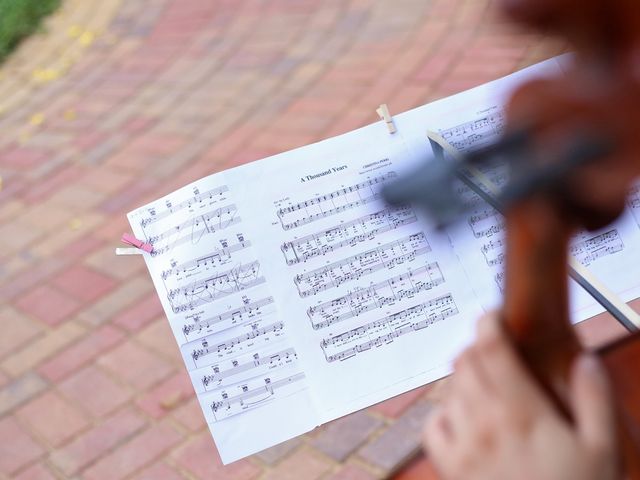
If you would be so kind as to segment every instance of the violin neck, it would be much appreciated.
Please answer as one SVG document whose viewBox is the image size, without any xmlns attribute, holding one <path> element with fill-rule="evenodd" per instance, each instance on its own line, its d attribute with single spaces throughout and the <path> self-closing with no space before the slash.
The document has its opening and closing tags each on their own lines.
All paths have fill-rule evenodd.
<svg viewBox="0 0 640 480">
<path fill-rule="evenodd" d="M 505 285 L 504 326 L 527 365 L 542 384 L 562 406 L 572 360 L 581 348 L 570 322 L 568 299 L 568 248 L 572 231 L 557 213 L 557 209 L 549 202 L 533 199 L 510 209 L 506 216 L 507 235 Z"/>
</svg>

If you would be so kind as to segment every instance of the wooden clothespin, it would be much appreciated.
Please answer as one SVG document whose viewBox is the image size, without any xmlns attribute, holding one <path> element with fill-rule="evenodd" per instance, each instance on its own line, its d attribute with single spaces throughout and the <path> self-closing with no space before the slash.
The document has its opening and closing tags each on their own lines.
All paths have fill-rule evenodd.
<svg viewBox="0 0 640 480">
<path fill-rule="evenodd" d="M 122 242 L 135 248 L 136 249 L 126 248 L 116 248 L 116 255 L 127 255 L 145 252 L 149 253 L 153 253 L 153 246 L 138 239 L 132 235 L 128 233 L 124 233 L 121 238 Z"/>
<path fill-rule="evenodd" d="M 142 255 L 144 251 L 138 250 L 140 249 L 134 247 L 128 248 L 121 248 L 119 247 L 115 249 L 115 253 L 117 256 L 134 255 Z"/>
<path fill-rule="evenodd" d="M 386 123 L 389 133 L 392 134 L 396 133 L 397 130 L 394 123 L 389 111 L 387 104 L 381 104 L 379 108 L 376 111 L 381 119 Z"/>
</svg>

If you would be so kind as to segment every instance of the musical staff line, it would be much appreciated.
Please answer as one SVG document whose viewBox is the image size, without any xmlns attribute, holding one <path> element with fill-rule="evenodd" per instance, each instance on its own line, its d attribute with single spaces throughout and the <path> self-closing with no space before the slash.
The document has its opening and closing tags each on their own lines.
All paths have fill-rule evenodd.
<svg viewBox="0 0 640 480">
<path fill-rule="evenodd" d="M 504 131 L 505 116 L 502 111 L 497 111 L 480 118 L 467 122 L 461 124 L 448 129 L 440 130 L 440 133 L 447 142 L 457 149 L 463 151 L 472 148 L 476 148 L 490 143 Z"/>
<path fill-rule="evenodd" d="M 358 327 L 338 335 L 323 339 L 320 344 L 325 354 L 326 361 L 330 363 L 336 361 L 343 361 L 369 350 L 373 347 L 379 347 L 385 344 L 392 343 L 395 339 L 408 334 L 419 331 L 439 321 L 459 313 L 458 309 L 451 294 L 442 296 Z M 329 354 L 328 350 L 338 350 L 334 353 Z"/>
<path fill-rule="evenodd" d="M 393 172 L 384 175 L 322 195 L 303 201 L 299 203 L 278 209 L 277 215 L 284 230 L 292 229 L 345 211 L 374 201 L 380 198 L 380 191 L 372 188 L 398 176 Z M 337 202 L 344 198 L 343 204 Z M 286 219 L 293 216 L 292 220 Z"/>
<path fill-rule="evenodd" d="M 224 380 L 234 376 L 257 368 L 261 366 L 281 366 L 291 359 L 297 360 L 297 355 L 294 348 L 288 348 L 263 357 L 258 353 L 254 354 L 252 360 L 242 363 L 234 360 L 230 369 L 222 370 L 217 366 L 213 366 L 212 369 L 214 373 L 201 376 L 202 384 L 206 391 L 212 390 L 211 386 L 218 387 L 223 384 Z"/>
<path fill-rule="evenodd" d="M 185 274 L 191 271 L 197 271 L 202 266 L 212 265 L 217 262 L 218 266 L 223 265 L 232 258 L 231 254 L 250 247 L 251 246 L 251 242 L 247 240 L 243 240 L 226 247 L 215 249 L 206 255 L 180 264 L 173 265 L 172 268 L 162 271 L 161 276 L 165 281 L 172 276 L 176 276 L 180 274 Z"/>
<path fill-rule="evenodd" d="M 632 215 L 637 225 L 640 229 L 640 185 L 636 183 L 636 184 L 631 187 L 627 200 L 627 204 Z"/>
<path fill-rule="evenodd" d="M 308 307 L 307 313 L 315 330 L 328 327 L 334 324 L 353 318 L 377 308 L 381 308 L 386 305 L 391 305 L 406 298 L 413 298 L 417 293 L 431 289 L 445 281 L 437 261 L 388 279 L 361 290 L 357 290 L 337 299 L 325 302 L 317 306 Z"/>
<path fill-rule="evenodd" d="M 146 241 L 155 247 L 152 256 L 157 256 L 167 252 L 179 245 L 189 242 L 196 245 L 204 235 L 211 234 L 224 229 L 241 222 L 241 218 L 237 214 L 237 208 L 235 204 L 231 204 L 226 206 L 218 208 L 209 212 L 195 216 L 159 234 L 150 236 Z"/>
<path fill-rule="evenodd" d="M 284 329 L 284 323 L 279 321 L 261 328 L 256 325 L 254 325 L 250 332 L 230 338 L 225 338 L 223 342 L 219 343 L 217 341 L 214 345 L 210 346 L 209 343 L 210 338 L 203 339 L 200 343 L 201 347 L 192 349 L 191 356 L 195 365 L 199 367 L 198 362 L 201 359 L 215 353 L 221 353 L 222 351 L 231 349 L 235 346 L 240 344 L 257 338 L 268 333 L 278 332 Z"/>
<path fill-rule="evenodd" d="M 475 213 L 468 218 L 468 223 L 472 231 L 475 238 L 488 238 L 503 231 L 505 227 L 504 220 L 501 214 L 492 208 L 490 207 L 486 209 Z"/>
<path fill-rule="evenodd" d="M 496 266 L 501 265 L 505 262 L 505 257 L 504 248 L 505 244 L 504 240 L 500 238 L 498 238 L 489 241 L 481 246 L 481 250 L 488 266 Z"/>
<path fill-rule="evenodd" d="M 391 269 L 406 262 L 411 262 L 417 257 L 430 252 L 431 248 L 426 239 L 424 233 L 420 232 L 349 257 L 303 274 L 298 274 L 293 278 L 301 298 L 332 288 L 337 287 L 348 281 L 355 280 L 383 269 Z"/>
<path fill-rule="evenodd" d="M 211 302 L 223 297 L 239 291 L 247 289 L 265 282 L 264 277 L 259 276 L 259 271 L 260 265 L 257 260 L 246 265 L 241 265 L 225 272 L 213 276 L 206 279 L 197 281 L 182 287 L 168 291 L 167 297 L 172 306 L 174 313 L 182 312 L 200 305 Z M 185 298 L 180 302 L 176 300 Z"/>
<path fill-rule="evenodd" d="M 246 388 L 243 393 L 233 396 L 229 396 L 223 393 L 222 400 L 213 401 L 209 404 L 214 417 L 218 420 L 222 410 L 226 411 L 222 418 L 225 418 L 239 412 L 263 403 L 271 399 L 275 395 L 275 391 L 281 389 L 286 386 L 302 381 L 306 378 L 304 373 L 298 373 L 272 382 L 270 378 L 264 378 L 264 386 L 251 389 Z M 260 396 L 264 396 L 264 398 L 250 404 L 245 403 L 248 400 Z M 232 411 L 234 406 L 238 406 L 237 411 Z"/>
<path fill-rule="evenodd" d="M 200 315 L 195 315 L 191 317 L 192 323 L 185 324 L 181 329 L 187 341 L 190 341 L 190 336 L 194 334 L 200 335 L 203 331 L 208 334 L 211 333 L 211 328 L 228 320 L 230 320 L 229 324 L 226 328 L 245 323 L 245 314 L 248 318 L 248 320 L 252 320 L 257 316 L 261 315 L 261 309 L 269 305 L 273 305 L 274 301 L 273 297 L 268 297 L 244 305 L 238 308 L 234 308 L 222 314 L 209 317 L 205 319 L 200 319 Z"/>
<path fill-rule="evenodd" d="M 589 265 L 599 258 L 620 252 L 624 249 L 624 244 L 616 228 L 606 232 L 584 240 L 574 243 L 570 247 L 570 254 L 575 257 L 579 262 L 585 266 Z"/>
<path fill-rule="evenodd" d="M 323 231 L 299 238 L 281 245 L 281 249 L 288 265 L 292 265 L 303 262 L 315 257 L 321 256 L 347 246 L 354 246 L 359 243 L 374 239 L 378 235 L 418 221 L 411 207 L 405 206 L 403 207 L 389 207 L 374 213 L 362 216 L 354 220 Z"/>
<path fill-rule="evenodd" d="M 174 204 L 169 200 L 166 200 L 164 210 L 158 213 L 155 207 L 148 209 L 149 217 L 143 218 L 140 222 L 140 224 L 143 228 L 153 223 L 168 217 L 173 214 L 183 209 L 188 208 L 197 203 L 201 203 L 206 199 L 213 200 L 214 196 L 220 196 L 229 191 L 228 186 L 224 185 L 223 186 L 214 188 L 202 193 L 196 190 L 193 197 L 178 203 Z"/>
</svg>

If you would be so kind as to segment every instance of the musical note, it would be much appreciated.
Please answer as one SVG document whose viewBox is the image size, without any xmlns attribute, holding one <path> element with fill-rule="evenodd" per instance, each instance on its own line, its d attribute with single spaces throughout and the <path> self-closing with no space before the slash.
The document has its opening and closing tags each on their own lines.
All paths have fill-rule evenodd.
<svg viewBox="0 0 640 480">
<path fill-rule="evenodd" d="M 185 285 L 179 288 L 169 290 L 167 297 L 172 306 L 174 313 L 183 312 L 187 310 L 192 309 L 202 304 L 212 302 L 223 297 L 255 286 L 265 282 L 265 278 L 259 275 L 260 265 L 257 260 L 249 264 L 236 267 L 224 272 L 216 274 L 214 276 Z"/>
<path fill-rule="evenodd" d="M 272 343 L 272 338 L 276 338 L 283 334 L 284 324 L 281 320 L 260 328 L 258 323 L 241 327 L 237 331 L 247 331 L 233 337 L 222 337 L 219 335 L 208 336 L 194 342 L 183 345 L 183 351 L 190 351 L 190 355 L 196 368 L 213 363 L 208 357 L 213 355 L 216 359 L 229 357 L 247 349 L 254 349 L 262 343 Z"/>
<path fill-rule="evenodd" d="M 312 271 L 294 276 L 294 281 L 302 298 L 340 285 L 351 280 L 355 280 L 383 269 L 392 269 L 403 264 L 411 262 L 420 256 L 430 252 L 431 248 L 422 232 L 406 237 L 357 254 Z"/>
<path fill-rule="evenodd" d="M 189 209 L 195 204 L 202 206 L 204 201 L 209 200 L 205 206 L 209 206 L 224 198 L 223 194 L 229 191 L 228 186 L 225 185 L 213 188 L 205 192 L 196 194 L 192 197 L 186 200 L 174 204 L 174 203 L 169 200 L 165 203 L 165 208 L 158 213 L 157 207 L 148 209 L 148 216 L 143 217 L 140 221 L 140 224 L 143 228 L 149 226 L 150 224 L 166 218 L 178 212 L 183 209 Z"/>
<path fill-rule="evenodd" d="M 251 247 L 251 242 L 247 240 L 243 241 L 238 241 L 226 247 L 214 249 L 205 256 L 199 257 L 171 267 L 171 268 L 162 271 L 161 276 L 165 280 L 172 276 L 184 275 L 187 279 L 189 272 L 193 272 L 202 273 L 202 268 L 206 269 L 214 266 L 218 267 L 224 265 L 232 259 L 232 253 Z"/>
<path fill-rule="evenodd" d="M 182 330 L 185 340 L 189 341 L 192 335 L 199 337 L 204 334 L 208 334 L 226 329 L 236 325 L 242 324 L 248 321 L 254 321 L 265 312 L 263 308 L 274 305 L 274 301 L 273 297 L 268 297 L 254 302 L 247 303 L 239 307 L 231 308 L 224 313 L 203 318 L 200 313 L 187 316 L 187 322 L 183 325 Z"/>
<path fill-rule="evenodd" d="M 389 207 L 374 213 L 365 215 L 327 230 L 305 236 L 282 244 L 281 249 L 288 265 L 293 265 L 337 250 L 346 247 L 353 247 L 365 241 L 372 240 L 381 234 L 418 221 L 411 207 L 404 207 Z"/>
<path fill-rule="evenodd" d="M 494 275 L 494 279 L 498 287 L 501 292 L 504 292 L 504 285 L 505 273 L 504 271 L 500 271 Z"/>
<path fill-rule="evenodd" d="M 489 206 L 487 208 L 479 212 L 475 212 L 468 217 L 468 223 L 473 233 L 476 238 L 486 238 L 491 237 L 503 231 L 505 227 L 502 215 Z"/>
<path fill-rule="evenodd" d="M 154 250 L 151 256 L 157 256 L 162 255 L 185 243 L 197 244 L 205 236 L 213 234 L 219 231 L 240 223 L 241 219 L 237 214 L 237 208 L 235 204 L 232 204 L 192 217 L 161 232 L 147 237 L 147 242 L 154 246 Z"/>
<path fill-rule="evenodd" d="M 301 384 L 305 377 L 304 373 L 297 373 L 274 381 L 271 377 L 257 380 L 258 384 L 255 381 L 240 385 L 236 388 L 241 392 L 235 395 L 229 395 L 227 392 L 223 391 L 216 395 L 216 400 L 209 400 L 209 406 L 216 420 L 224 419 L 263 404 L 268 401 L 273 399 L 277 391 L 284 394 L 304 388 Z"/>
<path fill-rule="evenodd" d="M 353 185 L 291 205 L 279 208 L 277 213 L 283 229 L 287 230 L 307 224 L 322 218 L 331 216 L 359 206 L 365 205 L 380 198 L 380 185 L 396 176 L 396 172 L 390 172 L 382 176 Z"/>
<path fill-rule="evenodd" d="M 353 318 L 375 309 L 393 305 L 405 299 L 411 299 L 420 292 L 427 291 L 444 282 L 444 278 L 437 261 L 424 266 L 412 269 L 407 272 L 393 277 L 363 289 L 358 289 L 344 296 L 310 307 L 307 312 L 314 329 L 326 328 L 333 324 Z"/>
<path fill-rule="evenodd" d="M 636 184 L 632 186 L 629 192 L 627 199 L 627 205 L 639 229 L 640 227 L 640 184 L 636 183 Z"/>
<path fill-rule="evenodd" d="M 625 248 L 617 229 L 613 229 L 604 233 L 579 241 L 573 242 L 570 246 L 570 254 L 576 258 L 581 263 L 586 267 L 598 259 L 612 254 L 620 252 Z"/>
<path fill-rule="evenodd" d="M 502 265 L 505 260 L 504 245 L 504 240 L 501 238 L 498 238 L 487 241 L 489 242 L 482 244 L 481 250 L 484 256 L 486 262 L 488 266 L 495 266 Z"/>
<path fill-rule="evenodd" d="M 214 364 L 207 369 L 214 373 L 203 373 L 200 377 L 200 381 L 205 391 L 210 391 L 234 382 L 237 376 L 247 372 L 251 372 L 251 377 L 254 377 L 265 374 L 269 371 L 291 363 L 298 358 L 297 354 L 293 348 L 288 348 L 265 355 L 258 353 L 251 353 L 226 361 L 227 368 L 221 367 L 222 364 Z"/>
<path fill-rule="evenodd" d="M 478 148 L 492 143 L 498 135 L 502 133 L 504 129 L 505 117 L 504 112 L 500 110 L 479 118 L 461 124 L 448 129 L 440 130 L 440 133 L 447 142 L 459 150 L 464 151 L 473 148 Z"/>
<path fill-rule="evenodd" d="M 451 294 L 447 294 L 393 314 L 345 332 L 323 339 L 321 345 L 327 362 L 344 361 L 359 354 L 392 342 L 402 336 L 418 332 L 435 323 L 459 313 L 458 309 Z"/>
</svg>

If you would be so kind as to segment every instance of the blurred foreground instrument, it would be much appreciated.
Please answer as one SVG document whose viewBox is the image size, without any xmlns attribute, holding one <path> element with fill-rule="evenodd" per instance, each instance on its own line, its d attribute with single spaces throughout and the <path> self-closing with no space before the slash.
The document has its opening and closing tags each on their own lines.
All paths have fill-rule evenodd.
<svg viewBox="0 0 640 480">
<path fill-rule="evenodd" d="M 567 276 L 570 272 L 568 250 L 570 239 L 578 229 L 598 229 L 611 222 L 622 212 L 631 183 L 640 175 L 640 2 L 634 0 L 503 0 L 504 9 L 514 19 L 537 29 L 558 35 L 570 42 L 577 52 L 575 62 L 564 76 L 530 82 L 517 90 L 508 104 L 506 133 L 496 145 L 470 154 L 463 160 L 430 163 L 430 167 L 386 191 L 390 202 L 412 201 L 429 207 L 436 222 L 443 225 L 453 221 L 460 211 L 460 204 L 449 187 L 454 178 L 461 179 L 487 200 L 486 192 L 475 183 L 471 186 L 468 170 L 475 165 L 500 157 L 509 161 L 512 178 L 493 205 L 504 213 L 506 228 L 505 298 L 502 312 L 504 327 L 534 375 L 565 415 L 566 389 L 571 363 L 582 348 L 569 321 Z M 621 460 L 621 470 L 632 480 L 640 480 L 640 336 L 636 333 L 599 352 L 610 374 L 618 405 Z M 604 306 L 630 330 L 635 330 L 633 315 Z M 590 292 L 601 302 L 602 292 L 595 288 Z M 415 479 L 400 472 L 395 478 Z"/>
</svg>

